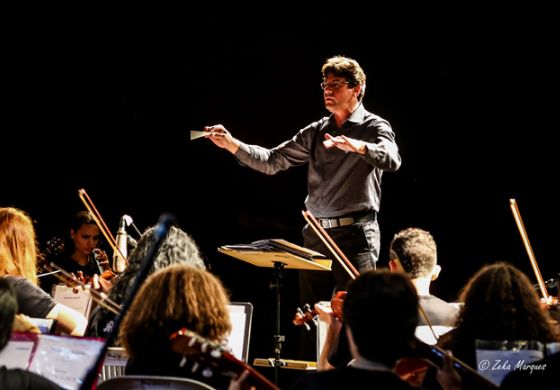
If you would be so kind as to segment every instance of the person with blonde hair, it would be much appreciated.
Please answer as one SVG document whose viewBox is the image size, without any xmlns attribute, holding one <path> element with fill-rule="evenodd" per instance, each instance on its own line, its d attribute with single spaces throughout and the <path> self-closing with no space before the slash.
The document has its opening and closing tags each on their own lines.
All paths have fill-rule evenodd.
<svg viewBox="0 0 560 390">
<path fill-rule="evenodd" d="M 38 287 L 38 282 L 36 270 L 38 253 L 35 230 L 31 219 L 24 211 L 11 207 L 0 207 L 0 277 L 6 279 L 14 290 L 18 301 L 19 313 L 35 318 L 55 319 L 59 328 L 62 332 L 80 336 L 84 333 L 87 323 L 87 319 L 76 311 L 62 304 L 56 303 L 48 294 Z"/>
<path fill-rule="evenodd" d="M 205 270 L 184 264 L 174 264 L 154 273 L 144 283 L 125 316 L 119 332 L 120 341 L 130 357 L 125 374 L 132 375 L 157 375 L 181 377 L 188 377 L 202 381 L 219 388 L 227 388 L 230 378 L 221 376 L 217 372 L 211 378 L 207 378 L 198 371 L 192 371 L 193 365 L 192 360 L 183 367 L 181 366 L 182 354 L 173 351 L 172 342 L 170 336 L 184 327 L 207 340 L 225 346 L 225 342 L 231 330 L 231 325 L 228 308 L 229 299 L 226 291 L 219 279 Z"/>
</svg>

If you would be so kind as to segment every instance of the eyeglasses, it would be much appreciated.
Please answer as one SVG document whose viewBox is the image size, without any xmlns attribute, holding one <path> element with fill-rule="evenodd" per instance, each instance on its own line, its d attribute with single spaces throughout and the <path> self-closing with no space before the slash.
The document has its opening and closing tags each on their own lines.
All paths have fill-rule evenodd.
<svg viewBox="0 0 560 390">
<path fill-rule="evenodd" d="M 342 87 L 342 85 L 346 84 L 350 84 L 349 82 L 345 81 L 333 81 L 333 82 L 326 83 L 328 82 L 322 82 L 321 85 L 321 89 L 324 90 L 328 89 L 332 91 L 335 91 Z"/>
</svg>

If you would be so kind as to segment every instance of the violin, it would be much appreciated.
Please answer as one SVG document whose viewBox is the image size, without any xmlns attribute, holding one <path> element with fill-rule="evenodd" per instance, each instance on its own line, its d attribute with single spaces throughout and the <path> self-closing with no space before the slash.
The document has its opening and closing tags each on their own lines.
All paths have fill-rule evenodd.
<svg viewBox="0 0 560 390">
<path fill-rule="evenodd" d="M 96 275 L 86 276 L 82 271 L 78 271 L 73 275 L 81 285 L 89 285 L 96 290 L 102 290 L 106 293 L 112 286 L 112 281 L 117 274 L 110 268 L 107 255 L 104 251 L 98 248 L 95 248 L 92 254 L 96 266 L 98 270 L 98 274 Z M 65 283 L 71 286 L 72 282 L 70 279 L 70 283 Z"/>
<path fill-rule="evenodd" d="M 94 261 L 99 272 L 98 276 L 85 276 L 81 270 L 75 273 L 63 272 L 61 268 L 55 265 L 54 268 L 50 261 L 59 258 L 64 252 L 65 247 L 64 240 L 59 237 L 53 237 L 46 242 L 46 246 L 43 253 L 39 258 L 38 267 L 48 272 L 59 272 L 54 276 L 69 287 L 76 287 L 80 285 L 85 289 L 87 285 L 93 286 L 93 290 L 98 290 L 106 292 L 112 287 L 111 281 L 116 275 L 110 268 L 107 254 L 99 248 L 95 248 L 92 254 Z"/>
<path fill-rule="evenodd" d="M 417 386 L 421 386 L 430 367 L 442 368 L 443 362 L 445 351 L 439 347 L 434 345 L 429 345 L 415 338 L 411 356 L 401 358 L 395 365 L 394 370 L 402 379 L 411 384 Z M 482 376 L 475 370 L 466 364 L 456 358 L 452 358 L 454 367 L 460 375 L 463 384 L 481 390 L 496 390 L 497 386 Z M 314 317 L 318 314 L 316 309 L 309 309 L 309 305 L 305 305 L 306 310 L 304 313 L 300 308 L 293 320 L 294 325 L 305 325 L 309 329 L 308 322 L 314 321 Z M 346 291 L 339 291 L 331 301 L 331 307 L 336 318 L 342 320 L 342 306 L 346 295 Z"/>
<path fill-rule="evenodd" d="M 292 321 L 294 325 L 299 326 L 305 326 L 307 330 L 310 330 L 309 322 L 314 323 L 312 324 L 317 325 L 315 317 L 319 314 L 315 308 L 311 309 L 310 304 L 305 304 L 304 309 L 298 308 L 294 317 Z M 337 319 L 342 321 L 343 317 L 343 303 L 347 293 L 346 291 L 337 291 L 335 295 L 330 301 L 330 305 L 333 314 Z"/>
<path fill-rule="evenodd" d="M 110 267 L 109 261 L 106 252 L 99 248 L 95 248 L 92 253 L 93 259 L 98 270 L 99 276 L 107 281 L 111 281 L 116 275 Z M 46 262 L 46 267 L 43 267 L 39 264 L 42 268 L 48 267 L 48 259 L 56 259 L 64 253 L 65 247 L 64 240 L 59 237 L 53 237 L 46 242 L 46 246 L 42 257 L 41 258 L 42 262 Z M 85 284 L 88 284 L 92 282 L 92 277 L 84 276 L 80 270 L 76 276 L 78 280 Z"/>
<path fill-rule="evenodd" d="M 172 351 L 183 355 L 182 365 L 186 364 L 187 358 L 195 360 L 200 364 L 193 367 L 193 371 L 204 367 L 203 371 L 204 375 L 212 376 L 217 373 L 231 377 L 237 376 L 246 371 L 250 372 L 245 384 L 248 389 L 254 387 L 258 390 L 280 390 L 277 386 L 253 368 L 244 362 L 238 359 L 229 352 L 219 343 L 208 340 L 197 334 L 185 328 L 181 328 L 170 336 L 171 346 Z"/>
<path fill-rule="evenodd" d="M 104 280 L 110 281 L 117 275 L 111 268 L 107 255 L 104 251 L 98 248 L 95 248 L 92 254 L 93 254 L 94 260 L 100 272 L 99 274 Z"/>
<path fill-rule="evenodd" d="M 413 351 L 412 356 L 399 359 L 394 367 L 394 371 L 404 380 L 413 385 L 418 386 L 422 385 L 428 371 L 431 367 L 442 368 L 445 354 L 446 352 L 438 346 L 433 345 L 429 345 L 415 338 L 413 346 Z M 457 358 L 451 357 L 453 362 L 453 366 L 461 378 L 461 383 L 463 388 L 482 390 L 496 390 L 498 387 L 475 370 Z"/>
</svg>

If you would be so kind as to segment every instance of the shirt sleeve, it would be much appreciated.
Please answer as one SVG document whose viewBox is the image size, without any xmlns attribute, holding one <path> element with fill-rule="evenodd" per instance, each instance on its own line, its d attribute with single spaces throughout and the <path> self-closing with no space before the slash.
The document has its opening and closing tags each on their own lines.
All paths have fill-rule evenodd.
<svg viewBox="0 0 560 390">
<path fill-rule="evenodd" d="M 362 158 L 371 164 L 385 171 L 395 171 L 399 169 L 401 164 L 401 159 L 395 139 L 395 135 L 389 123 L 384 120 L 374 120 L 371 125 L 375 128 L 375 140 L 365 142 L 366 146 L 366 154 Z"/>
<path fill-rule="evenodd" d="M 56 306 L 56 303 L 48 294 L 25 278 L 14 278 L 10 277 L 9 279 L 16 293 L 18 305 L 18 313 L 21 313 L 33 318 L 45 318 L 48 313 Z"/>
<path fill-rule="evenodd" d="M 240 146 L 235 156 L 240 164 L 269 175 L 274 175 L 280 171 L 285 170 L 293 166 L 301 165 L 309 161 L 311 153 L 314 137 L 321 124 L 321 121 L 313 123 L 302 129 L 291 139 L 271 149 L 266 148 L 256 145 L 251 145 L 241 142 Z"/>
</svg>

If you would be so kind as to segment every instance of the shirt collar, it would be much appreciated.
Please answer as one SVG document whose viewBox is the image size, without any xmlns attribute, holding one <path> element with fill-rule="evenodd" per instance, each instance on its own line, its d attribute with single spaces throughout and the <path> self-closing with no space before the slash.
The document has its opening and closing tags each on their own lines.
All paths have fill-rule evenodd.
<svg viewBox="0 0 560 390">
<path fill-rule="evenodd" d="M 362 102 L 360 102 L 352 114 L 347 118 L 346 122 L 359 123 L 363 122 L 366 114 L 366 112 Z"/>
<path fill-rule="evenodd" d="M 363 122 L 366 115 L 366 111 L 361 101 L 356 108 L 346 120 L 344 123 L 350 122 L 351 123 L 361 123 Z M 328 120 L 323 128 L 324 129 L 328 127 L 330 125 L 334 124 L 334 114 L 331 114 L 328 118 Z"/>
</svg>

